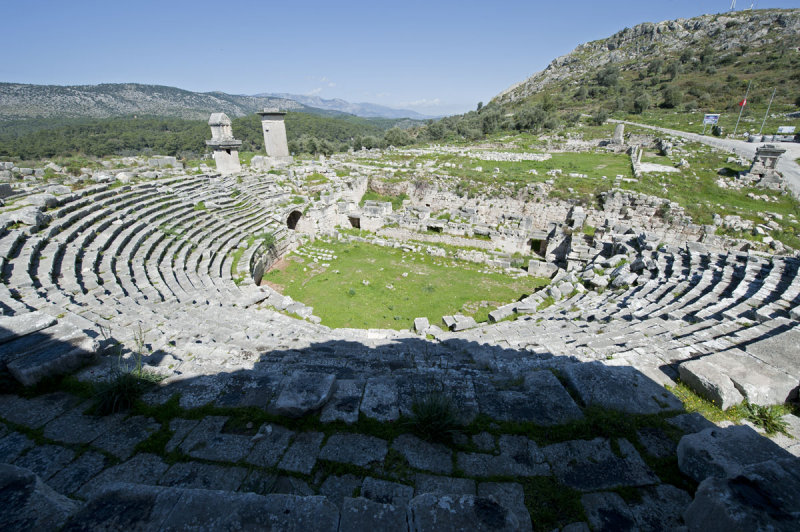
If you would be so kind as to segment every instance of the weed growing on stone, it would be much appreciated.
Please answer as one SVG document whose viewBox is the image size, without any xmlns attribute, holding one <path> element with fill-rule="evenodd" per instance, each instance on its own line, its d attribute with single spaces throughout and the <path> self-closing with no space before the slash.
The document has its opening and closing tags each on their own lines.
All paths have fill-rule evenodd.
<svg viewBox="0 0 800 532">
<path fill-rule="evenodd" d="M 414 401 L 412 405 L 412 418 L 406 422 L 408 429 L 421 438 L 428 441 L 445 443 L 452 442 L 453 436 L 458 433 L 460 427 L 455 404 L 449 396 L 439 392 L 434 392 Z"/>
<path fill-rule="evenodd" d="M 134 355 L 134 364 L 132 368 L 122 362 L 121 352 L 118 356 L 117 363 L 106 380 L 98 385 L 93 408 L 94 413 L 100 415 L 107 415 L 131 409 L 147 388 L 161 380 L 159 375 L 145 370 L 142 363 L 142 358 L 145 347 L 144 334 L 140 326 L 135 336 L 136 348 Z"/>
<path fill-rule="evenodd" d="M 788 409 L 779 405 L 763 406 L 746 403 L 742 409 L 747 420 L 764 429 L 766 433 L 772 435 L 780 432 L 788 435 L 787 431 L 788 423 L 781 418 L 788 413 Z"/>
</svg>

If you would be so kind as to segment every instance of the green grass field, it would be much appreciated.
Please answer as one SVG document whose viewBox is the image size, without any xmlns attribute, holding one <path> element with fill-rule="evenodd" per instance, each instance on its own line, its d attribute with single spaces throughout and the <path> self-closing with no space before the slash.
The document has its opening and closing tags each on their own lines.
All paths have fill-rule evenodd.
<svg viewBox="0 0 800 532">
<path fill-rule="evenodd" d="M 414 318 L 425 316 L 434 324 L 441 324 L 441 316 L 457 313 L 473 316 L 477 321 L 486 321 L 489 312 L 500 305 L 514 301 L 546 284 L 548 280 L 529 277 L 514 279 L 502 273 L 482 273 L 486 266 L 362 243 L 323 243 L 318 241 L 313 248 L 307 247 L 303 249 L 327 250 L 337 256 L 324 268 L 321 261 L 315 264 L 308 258 L 293 253 L 286 260 L 285 267 L 268 272 L 264 279 L 287 295 L 314 308 L 314 314 L 320 317 L 324 326 L 339 327 L 409 329 L 413 324 Z"/>
</svg>

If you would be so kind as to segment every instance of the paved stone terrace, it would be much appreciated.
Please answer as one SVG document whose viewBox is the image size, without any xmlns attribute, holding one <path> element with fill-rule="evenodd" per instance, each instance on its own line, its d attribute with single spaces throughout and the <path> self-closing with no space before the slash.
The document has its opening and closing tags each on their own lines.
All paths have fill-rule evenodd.
<svg viewBox="0 0 800 532">
<path fill-rule="evenodd" d="M 75 370 L 101 352 L 100 362 L 77 372 L 80 379 L 102 380 L 117 361 L 117 345 L 125 356 L 145 345 L 147 368 L 166 377 L 145 399 L 147 408 L 130 416 L 91 417 L 85 398 L 60 391 L 32 397 L 16 394 L 0 395 L 0 441 L 3 487 L 16 486 L 39 504 L 37 512 L 20 502 L 16 527 L 51 526 L 124 528 L 129 520 L 154 528 L 206 526 L 227 518 L 222 527 L 276 524 L 305 529 L 408 528 L 531 529 L 543 518 L 547 506 L 577 505 L 574 514 L 594 529 L 623 524 L 644 529 L 671 529 L 704 512 L 695 509 L 709 481 L 717 491 L 740 467 L 771 463 L 791 477 L 800 446 L 786 438 L 771 442 L 756 434 L 720 431 L 698 416 L 682 414 L 680 402 L 661 386 L 694 374 L 725 400 L 780 403 L 797 388 L 796 328 L 800 298 L 796 259 L 765 260 L 741 254 L 715 255 L 678 249 L 649 254 L 658 267 L 634 286 L 613 291 L 577 293 L 538 313 L 541 293 L 515 304 L 518 319 L 456 333 L 439 331 L 434 342 L 409 332 L 330 329 L 265 308 L 271 295 L 245 278 L 260 250 L 250 235 L 273 231 L 282 247 L 292 241 L 284 226 L 287 192 L 270 179 L 245 177 L 243 181 L 190 176 L 116 188 L 100 185 L 62 196 L 31 227 L 9 225 L 1 238 L 0 357 L 10 374 L 29 385 L 51 372 Z M 450 446 L 421 441 L 403 424 L 415 401 L 438 394 L 453 398 L 463 422 L 484 428 L 460 434 Z M 770 445 L 757 463 L 733 456 L 738 468 L 689 467 L 691 436 L 712 431 Z M 602 412 L 622 412 L 639 430 L 587 432 L 603 425 Z M 566 494 L 568 502 L 547 500 L 552 493 Z M 792 512 L 791 500 L 779 511 Z"/>
</svg>

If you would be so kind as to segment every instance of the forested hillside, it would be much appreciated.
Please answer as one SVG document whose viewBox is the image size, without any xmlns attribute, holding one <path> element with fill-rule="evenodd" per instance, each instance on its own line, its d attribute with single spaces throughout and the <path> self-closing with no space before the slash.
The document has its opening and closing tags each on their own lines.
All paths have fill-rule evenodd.
<svg viewBox="0 0 800 532">
<path fill-rule="evenodd" d="M 207 120 L 190 120 L 175 118 L 147 117 L 121 117 L 119 118 L 61 120 L 57 127 L 45 129 L 19 127 L 20 133 L 6 131 L 0 132 L 0 156 L 28 159 L 33 159 L 80 154 L 92 156 L 123 155 L 150 153 L 196 157 L 208 151 L 204 140 L 211 139 Z M 361 146 L 373 147 L 386 145 L 387 140 L 396 144 L 410 141 L 407 134 L 398 128 L 412 125 L 413 121 L 390 119 L 368 119 L 345 115 L 339 116 L 322 116 L 299 112 L 289 112 L 286 116 L 287 135 L 291 151 L 298 153 L 331 153 Z M 258 115 L 252 115 L 232 119 L 234 135 L 243 142 L 242 151 L 263 151 L 263 139 Z"/>
</svg>

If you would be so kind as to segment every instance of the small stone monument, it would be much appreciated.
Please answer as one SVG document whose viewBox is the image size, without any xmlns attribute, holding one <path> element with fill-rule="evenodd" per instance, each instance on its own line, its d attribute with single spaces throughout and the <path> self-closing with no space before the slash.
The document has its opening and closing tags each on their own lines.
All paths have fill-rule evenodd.
<svg viewBox="0 0 800 532">
<path fill-rule="evenodd" d="M 611 140 L 611 144 L 616 145 L 620 145 L 624 144 L 624 124 L 616 124 L 614 132 Z"/>
<path fill-rule="evenodd" d="M 206 141 L 206 144 L 214 149 L 213 157 L 216 162 L 217 169 L 220 174 L 227 175 L 241 172 L 241 165 L 238 154 L 238 150 L 243 141 L 237 140 L 233 137 L 231 121 L 227 115 L 223 113 L 213 113 L 210 117 L 208 124 L 211 128 L 212 135 L 212 139 Z"/>
<path fill-rule="evenodd" d="M 758 176 L 762 179 L 758 180 L 757 186 L 774 190 L 782 190 L 786 187 L 783 178 L 777 170 L 777 164 L 781 156 L 786 150 L 770 143 L 757 148 L 753 163 L 748 173 L 752 176 Z"/>
<path fill-rule="evenodd" d="M 267 155 L 276 162 L 291 162 L 292 158 L 289 153 L 285 125 L 284 120 L 286 113 L 277 110 L 266 109 L 258 113 L 261 117 L 265 144 L 265 148 Z"/>
</svg>

